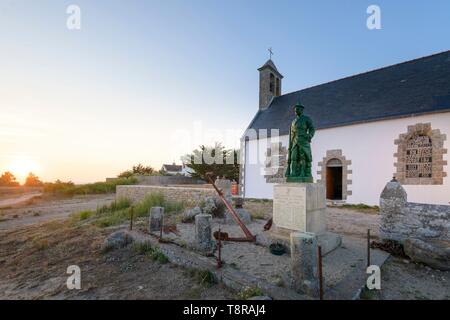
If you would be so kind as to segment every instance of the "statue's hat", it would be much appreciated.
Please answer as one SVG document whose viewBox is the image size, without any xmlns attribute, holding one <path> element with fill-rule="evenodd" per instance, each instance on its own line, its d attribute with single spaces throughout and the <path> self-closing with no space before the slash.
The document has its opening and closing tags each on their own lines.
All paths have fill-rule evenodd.
<svg viewBox="0 0 450 320">
<path fill-rule="evenodd" d="M 294 107 L 295 108 L 299 107 L 303 109 L 306 107 L 304 106 L 300 101 L 296 103 Z"/>
</svg>

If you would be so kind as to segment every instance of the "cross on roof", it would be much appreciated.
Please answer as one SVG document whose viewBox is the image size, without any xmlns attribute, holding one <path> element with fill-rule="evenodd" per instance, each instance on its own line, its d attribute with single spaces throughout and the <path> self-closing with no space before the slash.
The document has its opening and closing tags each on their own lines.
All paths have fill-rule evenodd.
<svg viewBox="0 0 450 320">
<path fill-rule="evenodd" d="M 271 46 L 270 48 L 268 48 L 270 59 L 271 59 L 273 54 Z"/>
</svg>

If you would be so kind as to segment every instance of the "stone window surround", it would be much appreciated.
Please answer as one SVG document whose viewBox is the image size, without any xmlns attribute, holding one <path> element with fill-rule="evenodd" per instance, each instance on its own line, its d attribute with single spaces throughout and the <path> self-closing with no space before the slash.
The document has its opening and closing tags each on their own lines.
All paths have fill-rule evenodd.
<svg viewBox="0 0 450 320">
<path fill-rule="evenodd" d="M 446 139 L 446 135 L 441 133 L 439 129 L 432 129 L 431 123 L 418 123 L 407 127 L 407 132 L 399 135 L 399 138 L 394 141 L 395 145 L 397 145 L 397 152 L 393 154 L 396 159 L 394 166 L 396 169 L 396 173 L 394 173 L 395 178 L 403 185 L 443 185 L 443 178 L 447 176 L 447 174 L 444 170 L 444 166 L 447 165 L 447 161 L 443 160 L 443 155 L 447 153 L 447 149 L 444 148 L 444 142 Z M 425 135 L 431 138 L 432 146 L 432 177 L 406 178 L 406 150 L 407 142 L 416 135 Z"/>
<path fill-rule="evenodd" d="M 272 165 L 272 161 L 271 161 L 273 157 L 278 157 L 278 163 L 277 172 L 274 174 L 269 174 L 263 175 L 267 183 L 283 183 L 287 181 L 284 175 L 286 170 L 287 148 L 283 146 L 281 142 L 278 142 L 278 147 L 276 143 L 272 143 L 270 147 L 267 150 L 265 154 L 266 158 L 265 165 L 267 170 L 273 170 Z M 272 154 L 272 150 L 277 150 L 280 152 L 277 154 Z"/>
<path fill-rule="evenodd" d="M 342 165 L 342 200 L 346 200 L 348 196 L 352 195 L 352 191 L 348 188 L 352 184 L 352 180 L 349 179 L 349 175 L 352 174 L 352 170 L 348 168 L 352 164 L 352 160 L 347 160 L 343 153 L 341 149 L 336 149 L 334 150 L 327 150 L 326 155 L 323 160 L 318 163 L 319 171 L 316 172 L 320 177 L 317 182 L 325 183 L 326 179 L 327 166 L 328 162 L 334 159 L 338 159 Z"/>
</svg>

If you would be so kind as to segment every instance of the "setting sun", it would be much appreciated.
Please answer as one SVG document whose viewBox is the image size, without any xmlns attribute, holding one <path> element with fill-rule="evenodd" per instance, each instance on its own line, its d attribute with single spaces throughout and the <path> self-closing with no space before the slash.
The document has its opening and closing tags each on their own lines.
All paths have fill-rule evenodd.
<svg viewBox="0 0 450 320">
<path fill-rule="evenodd" d="M 28 174 L 31 172 L 35 173 L 33 174 L 38 174 L 40 169 L 38 164 L 35 160 L 28 157 L 19 157 L 15 159 L 14 159 L 9 166 L 8 170 L 12 172 L 16 177 L 18 181 L 23 182 Z"/>
</svg>

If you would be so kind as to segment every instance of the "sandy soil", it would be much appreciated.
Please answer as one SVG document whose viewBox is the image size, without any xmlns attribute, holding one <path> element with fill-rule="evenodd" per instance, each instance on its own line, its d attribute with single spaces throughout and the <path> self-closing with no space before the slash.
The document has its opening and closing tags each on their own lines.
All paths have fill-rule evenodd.
<svg viewBox="0 0 450 320">
<path fill-rule="evenodd" d="M 159 299 L 224 299 L 233 297 L 227 290 L 215 285 L 209 288 L 199 284 L 182 269 L 170 264 L 162 264 L 151 260 L 146 256 L 128 248 L 103 254 L 100 249 L 104 239 L 112 230 L 102 230 L 89 226 L 73 229 L 68 222 L 55 221 L 46 224 L 18 228 L 3 234 L 0 243 L 0 267 L 2 271 L 0 282 L 0 299 Z M 81 290 L 68 290 L 66 286 L 67 276 L 66 272 L 69 265 L 80 266 L 82 286 Z"/>
<path fill-rule="evenodd" d="M 61 199 L 42 197 L 0 212 L 0 299 L 231 299 L 236 295 L 220 285 L 209 287 L 202 285 L 184 269 L 170 264 L 160 264 L 129 248 L 102 254 L 100 247 L 105 239 L 114 229 L 100 229 L 89 224 L 73 226 L 67 218 L 70 213 L 94 208 L 114 200 L 114 195 L 92 195 Z M 449 299 L 450 287 L 450 272 L 442 272 L 412 263 L 407 260 L 392 257 L 382 266 L 382 286 L 381 299 Z M 376 236 L 379 218 L 377 214 L 362 213 L 354 210 L 338 208 L 327 208 L 328 229 L 340 234 L 363 238 L 368 228 L 372 229 L 372 234 Z M 66 286 L 67 276 L 66 272 L 68 265 L 79 265 L 82 273 L 82 290 L 68 290 Z M 250 202 L 245 205 L 252 215 L 267 219 L 271 214 L 272 202 Z"/>
<path fill-rule="evenodd" d="M 0 232 L 13 229 L 18 227 L 67 218 L 71 213 L 86 210 L 94 210 L 99 206 L 111 203 L 115 198 L 115 194 L 108 194 L 104 195 L 94 195 L 78 196 L 67 198 L 33 196 L 28 196 L 28 201 L 15 202 L 13 206 L 6 209 L 0 209 Z M 26 197 L 25 194 L 20 197 Z"/>
</svg>

